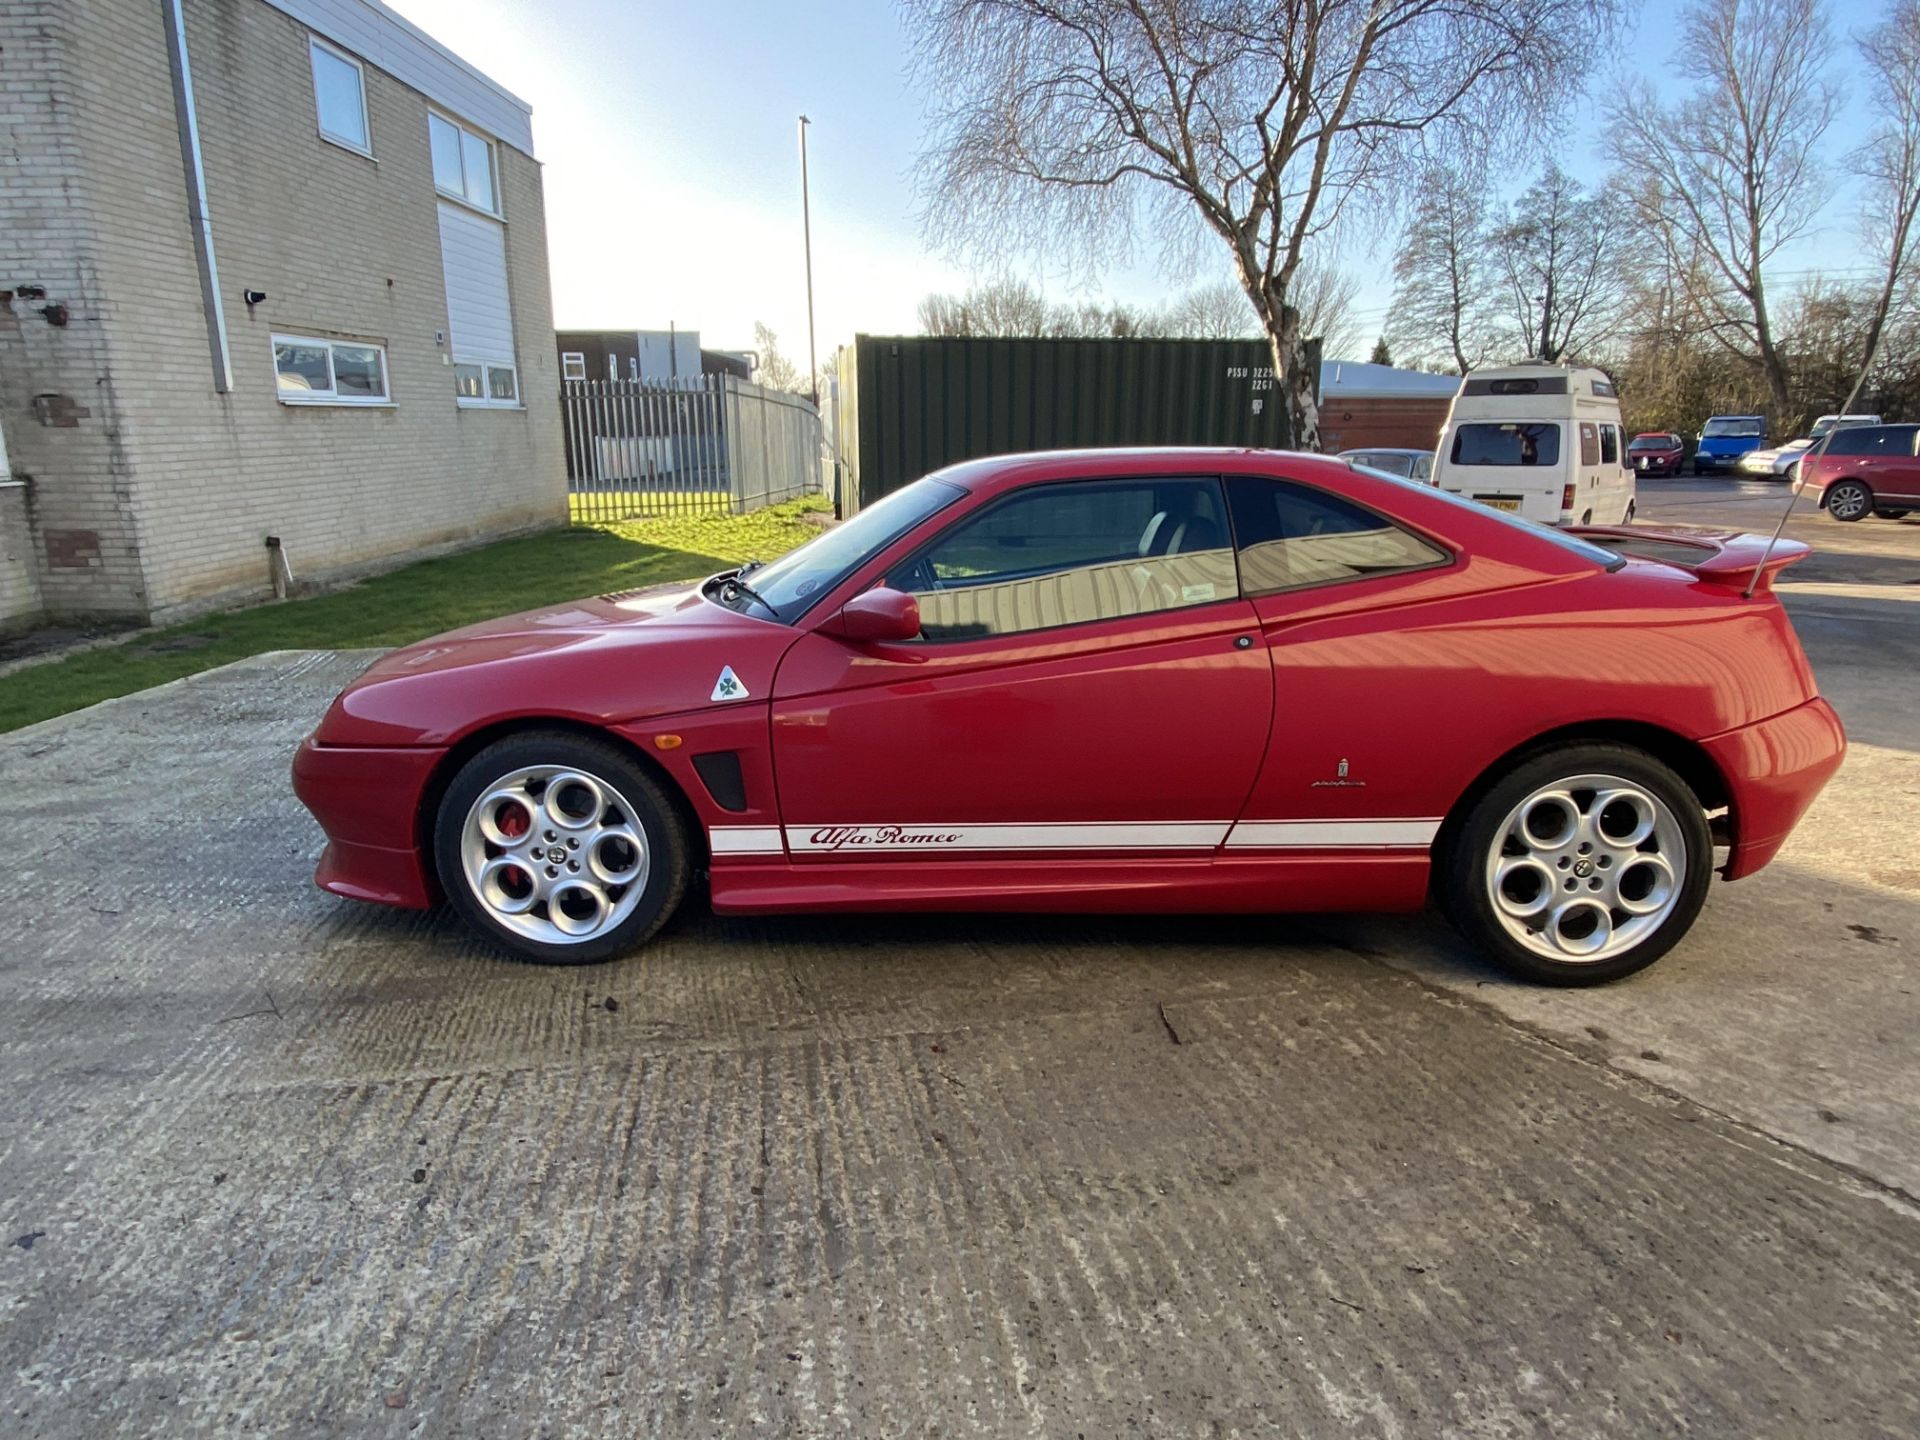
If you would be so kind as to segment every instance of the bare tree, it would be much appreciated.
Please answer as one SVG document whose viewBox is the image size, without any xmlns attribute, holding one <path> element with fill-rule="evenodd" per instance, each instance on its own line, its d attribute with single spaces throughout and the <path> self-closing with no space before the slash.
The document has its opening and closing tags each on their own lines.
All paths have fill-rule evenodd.
<svg viewBox="0 0 1920 1440">
<path fill-rule="evenodd" d="M 1586 353 L 1617 334 L 1628 313 L 1628 252 L 1632 239 L 1632 211 L 1623 197 L 1606 189 L 1591 194 L 1551 162 L 1540 179 L 1523 194 L 1488 239 L 1495 269 L 1504 282 L 1510 333 L 1520 351 L 1549 362 Z"/>
<path fill-rule="evenodd" d="M 1248 338 L 1260 334 L 1260 324 L 1243 289 L 1237 283 L 1222 281 L 1195 288 L 1172 302 L 1166 314 L 1166 333 L 1187 338 L 1218 339 Z"/>
<path fill-rule="evenodd" d="M 1364 341 L 1353 310 L 1359 289 L 1358 280 L 1351 274 L 1323 261 L 1318 255 L 1304 255 L 1294 274 L 1291 302 L 1298 313 L 1302 339 L 1320 339 L 1323 359 L 1356 359 Z"/>
<path fill-rule="evenodd" d="M 762 322 L 756 322 L 754 327 L 757 356 L 754 377 L 756 383 L 775 389 L 803 395 L 810 394 L 809 377 L 779 350 L 776 333 Z"/>
<path fill-rule="evenodd" d="M 1920 209 L 1920 0 L 1895 0 L 1886 19 L 1857 43 L 1871 80 L 1878 121 L 1870 138 L 1852 157 L 1866 187 L 1864 211 L 1872 241 L 1886 269 L 1871 313 L 1857 376 L 1841 410 L 1850 410 L 1874 369 L 1896 297 L 1909 290 L 1915 263 L 1915 221 Z"/>
<path fill-rule="evenodd" d="M 1484 183 L 1460 167 L 1435 164 L 1423 173 L 1403 243 L 1394 265 L 1395 288 L 1388 337 L 1410 365 L 1447 365 L 1463 375 L 1488 359 L 1493 349 L 1493 325 L 1488 299 L 1496 290 L 1487 247 L 1488 214 Z"/>
<path fill-rule="evenodd" d="M 1780 249 L 1807 231 L 1829 178 L 1816 163 L 1819 144 L 1837 112 L 1837 95 L 1827 80 L 1828 30 L 1820 0 L 1698 0 L 1685 15 L 1676 70 L 1689 76 L 1692 97 L 1677 106 L 1663 106 L 1645 80 L 1630 86 L 1612 129 L 1613 147 L 1645 224 L 1682 284 L 1686 303 L 1707 334 L 1764 376 L 1776 425 L 1793 413 L 1786 368 L 1774 332 L 1765 271 Z"/>
<path fill-rule="evenodd" d="M 918 308 L 923 334 L 952 337 L 1126 338 L 1143 335 L 1176 333 L 1170 319 L 1115 303 L 1054 304 L 1026 281 L 1000 281 L 959 294 L 932 293 L 923 298 Z"/>
<path fill-rule="evenodd" d="M 1405 170 L 1416 147 L 1489 146 L 1534 123 L 1578 89 L 1580 74 L 1617 14 L 1616 0 L 1108 0 L 901 0 L 915 48 L 917 80 L 931 99 L 931 146 L 923 168 L 929 230 L 965 248 L 1073 249 L 1092 264 L 1123 251 L 1137 221 L 1152 218 L 1170 240 L 1192 234 L 1196 224 L 1223 242 L 1270 343 L 1287 423 L 1286 442 L 1307 449 L 1318 444 L 1318 419 L 1294 284 L 1309 247 L 1353 205 Z"/>
</svg>

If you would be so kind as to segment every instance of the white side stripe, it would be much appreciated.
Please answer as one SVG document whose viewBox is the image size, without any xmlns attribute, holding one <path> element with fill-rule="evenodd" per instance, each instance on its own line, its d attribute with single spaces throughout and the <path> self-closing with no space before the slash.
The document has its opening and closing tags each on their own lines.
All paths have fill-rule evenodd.
<svg viewBox="0 0 1920 1440">
<path fill-rule="evenodd" d="M 779 826 L 721 826 L 709 828 L 713 855 L 781 855 L 789 848 L 795 853 L 879 853 L 906 852 L 1143 850 L 1285 849 L 1423 848 L 1431 843 L 1441 823 L 1438 818 L 1377 820 L 1310 819 L 1227 822 L 1146 821 L 1101 823 L 843 825 L 785 826 L 785 847 Z"/>
<path fill-rule="evenodd" d="M 842 852 L 909 851 L 1143 849 L 1213 849 L 1222 842 L 1231 826 L 1226 822 L 1153 822 L 1102 823 L 849 825 L 787 826 L 787 842 L 795 852 Z"/>
<path fill-rule="evenodd" d="M 1441 822 L 1436 819 L 1251 821 L 1235 824 L 1225 843 L 1228 848 L 1323 848 L 1424 846 L 1431 843 Z"/>
<path fill-rule="evenodd" d="M 732 854 L 749 855 L 769 854 L 778 855 L 783 853 L 780 829 L 774 826 L 735 826 L 731 827 L 709 827 L 710 849 L 714 855 Z"/>
</svg>

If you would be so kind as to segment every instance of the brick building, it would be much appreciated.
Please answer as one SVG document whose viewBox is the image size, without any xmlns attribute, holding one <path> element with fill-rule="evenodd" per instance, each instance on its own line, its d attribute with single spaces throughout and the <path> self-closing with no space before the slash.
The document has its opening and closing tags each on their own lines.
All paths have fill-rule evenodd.
<svg viewBox="0 0 1920 1440">
<path fill-rule="evenodd" d="M 541 181 L 526 105 L 375 0 L 0 0 L 0 422 L 13 480 L 0 479 L 0 623 L 28 623 L 39 614 L 158 617 L 269 588 L 267 536 L 278 536 L 296 576 L 370 568 L 428 548 L 563 521 L 566 504 Z"/>
<path fill-rule="evenodd" d="M 1394 448 L 1433 450 L 1461 378 L 1351 361 L 1326 361 L 1321 364 L 1320 418 L 1322 449 L 1330 453 L 1357 448 Z"/>
</svg>

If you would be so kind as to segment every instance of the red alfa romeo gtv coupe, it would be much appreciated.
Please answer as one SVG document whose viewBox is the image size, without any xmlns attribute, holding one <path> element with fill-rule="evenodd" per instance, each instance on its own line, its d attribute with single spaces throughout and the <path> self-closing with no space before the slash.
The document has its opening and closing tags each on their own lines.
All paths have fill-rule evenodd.
<svg viewBox="0 0 1920 1440">
<path fill-rule="evenodd" d="M 1610 980 L 1651 963 L 1681 938 L 1701 908 L 1719 844 L 1727 880 L 1764 866 L 1841 760 L 1845 740 L 1768 582 L 1807 547 L 1691 530 L 1555 531 L 1329 457 L 1229 450 L 1115 450 L 1000 457 L 959 464 L 913 483 L 783 558 L 679 588 L 598 597 L 475 626 L 390 653 L 341 694 L 296 757 L 295 787 L 328 834 L 317 883 L 341 896 L 420 908 L 443 896 L 479 930 L 522 956 L 549 962 L 603 961 L 648 939 L 704 869 L 717 911 L 898 910 L 1245 911 L 1415 910 L 1431 896 L 1484 954 L 1528 978 L 1565 985 Z"/>
</svg>

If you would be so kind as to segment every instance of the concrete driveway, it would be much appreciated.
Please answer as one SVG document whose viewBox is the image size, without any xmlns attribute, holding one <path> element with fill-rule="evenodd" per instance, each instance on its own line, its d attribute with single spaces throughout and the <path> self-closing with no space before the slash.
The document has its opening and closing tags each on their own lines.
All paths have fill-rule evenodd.
<svg viewBox="0 0 1920 1440">
<path fill-rule="evenodd" d="M 477 950 L 453 923 L 334 902 L 308 884 L 318 835 L 285 786 L 290 749 L 363 655 L 271 655 L 0 740 L 0 817 L 15 881 L 0 892 L 0 1070 L 8 1094 L 0 1140 L 0 1433 L 10 1435 L 1258 1435 L 1909 1435 L 1920 1431 L 1912 1355 L 1920 1328 L 1920 1048 L 1914 955 L 1920 938 L 1920 681 L 1907 579 L 1919 576 L 1920 535 L 1886 525 L 1862 571 L 1839 567 L 1791 600 L 1822 681 L 1854 732 L 1852 759 L 1777 865 L 1713 895 L 1695 937 L 1642 978 L 1597 992 L 1514 987 L 1477 963 L 1437 920 L 870 918 L 722 922 L 693 907 L 659 944 L 619 966 L 542 971 Z"/>
</svg>

